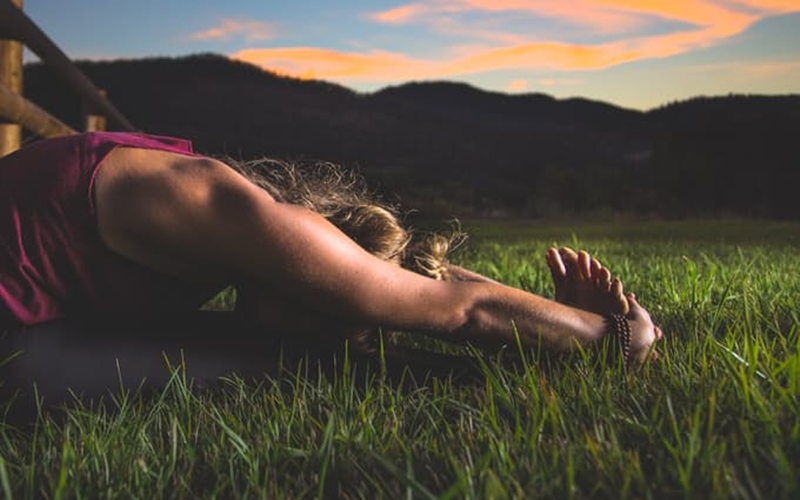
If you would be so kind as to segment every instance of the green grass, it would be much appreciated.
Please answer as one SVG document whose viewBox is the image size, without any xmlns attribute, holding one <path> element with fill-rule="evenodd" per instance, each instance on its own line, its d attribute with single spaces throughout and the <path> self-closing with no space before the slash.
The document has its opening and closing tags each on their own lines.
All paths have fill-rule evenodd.
<svg viewBox="0 0 800 500">
<path fill-rule="evenodd" d="M 628 374 L 617 364 L 606 364 L 601 353 L 580 353 L 557 364 L 540 352 L 529 353 L 514 367 L 477 359 L 484 380 L 468 385 L 442 380 L 426 385 L 384 383 L 381 373 L 363 380 L 343 361 L 334 376 L 319 375 L 312 366 L 287 369 L 285 377 L 246 383 L 233 377 L 215 391 L 197 392 L 178 374 L 159 397 L 149 400 L 122 394 L 107 409 L 74 408 L 60 421 L 44 414 L 31 429 L 0 428 L 0 497 L 27 498 L 588 498 L 795 498 L 800 490 L 800 251 L 800 224 L 737 221 L 571 225 L 464 223 L 475 236 L 458 260 L 489 276 L 545 295 L 553 292 L 542 255 L 550 244 L 566 244 L 591 250 L 619 274 L 665 330 L 660 361 Z"/>
</svg>

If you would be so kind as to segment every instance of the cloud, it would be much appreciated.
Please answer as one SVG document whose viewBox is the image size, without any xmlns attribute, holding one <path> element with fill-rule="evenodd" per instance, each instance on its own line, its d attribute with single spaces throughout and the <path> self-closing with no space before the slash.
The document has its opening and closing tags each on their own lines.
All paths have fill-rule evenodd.
<svg viewBox="0 0 800 500">
<path fill-rule="evenodd" d="M 547 78 L 545 79 L 541 79 L 537 81 L 538 85 L 545 87 L 566 86 L 570 86 L 579 85 L 583 83 L 580 79 L 564 78 Z"/>
<path fill-rule="evenodd" d="M 436 18 L 445 15 L 474 13 L 491 14 L 514 13 L 532 14 L 539 17 L 564 19 L 574 24 L 593 27 L 599 31 L 605 32 L 629 28 L 638 23 L 638 19 L 623 12 L 597 7 L 592 0 L 432 0 L 424 3 L 411 3 L 392 9 L 372 14 L 367 17 L 374 21 L 389 24 L 408 24 L 414 22 L 422 23 L 435 22 Z"/>
<path fill-rule="evenodd" d="M 796 0 L 731 0 L 733 3 L 753 8 L 760 12 L 772 15 L 776 14 L 800 11 L 800 6 Z"/>
<path fill-rule="evenodd" d="M 632 0 L 429 0 L 411 3 L 366 16 L 370 22 L 392 25 L 402 31 L 409 24 L 420 24 L 437 33 L 459 38 L 457 44 L 434 48 L 423 58 L 388 50 L 346 51 L 308 47 L 254 48 L 232 54 L 233 58 L 256 64 L 280 73 L 305 78 L 327 79 L 347 83 L 371 82 L 387 83 L 411 80 L 448 78 L 477 73 L 508 70 L 547 71 L 577 71 L 596 70 L 634 61 L 668 57 L 712 46 L 743 32 L 764 16 L 800 10 L 797 0 Z M 569 31 L 557 39 L 543 40 L 507 32 L 485 30 L 486 15 L 502 13 L 557 18 L 576 25 L 590 27 L 605 34 L 598 42 L 570 42 Z M 667 33 L 649 34 L 640 27 L 659 20 L 676 22 Z M 631 34 L 631 27 L 637 27 L 636 35 Z"/>
<path fill-rule="evenodd" d="M 250 20 L 228 19 L 222 19 L 216 27 L 211 28 L 190 34 L 188 38 L 194 40 L 227 40 L 235 36 L 240 36 L 249 42 L 253 42 L 264 41 L 272 39 L 276 36 L 276 30 L 272 25 L 262 22 Z"/>
<path fill-rule="evenodd" d="M 494 13 L 513 12 L 534 15 L 541 18 L 559 19 L 575 25 L 591 28 L 595 31 L 604 33 L 624 31 L 638 26 L 641 20 L 622 9 L 609 8 L 603 5 L 605 1 L 583 0 L 451 0 L 473 11 Z"/>
<path fill-rule="evenodd" d="M 432 10 L 422 3 L 412 3 L 384 11 L 367 15 L 366 17 L 380 23 L 391 24 L 404 24 L 410 22 L 431 11 Z"/>
<path fill-rule="evenodd" d="M 756 15 L 727 7 L 721 4 L 703 0 L 680 1 L 670 0 L 598 0 L 603 7 L 621 9 L 633 15 L 645 15 L 667 20 L 683 22 L 691 25 L 697 28 L 716 27 L 724 31 L 725 27 L 736 27 L 736 32 L 742 31 L 751 23 L 758 19 Z M 718 30 L 708 30 L 713 32 Z"/>
<path fill-rule="evenodd" d="M 528 36 L 513 33 L 509 31 L 499 30 L 495 27 L 491 26 L 483 26 L 478 22 L 466 23 L 461 22 L 451 17 L 443 17 L 431 21 L 428 26 L 432 31 L 440 35 L 470 40 L 472 43 L 462 45 L 462 47 L 480 47 L 475 41 L 479 40 L 497 44 L 513 44 L 524 43 L 529 40 Z"/>
<path fill-rule="evenodd" d="M 452 59 L 417 59 L 396 52 L 376 51 L 360 53 L 310 47 L 247 49 L 231 54 L 231 58 L 255 64 L 278 73 L 301 78 L 333 80 L 343 82 L 395 82 L 411 80 L 447 78 L 462 75 L 509 69 L 538 70 L 580 70 L 599 69 L 644 57 L 646 49 L 660 55 L 670 51 L 656 43 L 647 44 L 645 39 L 639 48 L 608 44 L 593 46 L 550 42 L 534 43 L 479 51 Z"/>
<path fill-rule="evenodd" d="M 231 58 L 255 64 L 285 75 L 308 79 L 357 80 L 380 80 L 397 81 L 412 78 L 414 74 L 431 74 L 431 62 L 418 60 L 399 54 L 381 51 L 372 51 L 364 53 L 345 52 L 313 47 L 295 47 L 289 48 L 247 49 L 231 54 Z"/>
<path fill-rule="evenodd" d="M 625 62 L 633 58 L 630 52 L 621 50 L 611 45 L 602 45 L 592 46 L 588 45 L 568 44 L 557 42 L 539 42 L 494 49 L 470 55 L 447 64 L 448 73 L 454 75 L 506 69 L 522 69 L 577 70 L 598 69 Z"/>
<path fill-rule="evenodd" d="M 507 87 L 507 91 L 518 93 L 527 91 L 529 87 L 529 83 L 528 80 L 522 79 L 515 79 L 510 82 Z"/>
<path fill-rule="evenodd" d="M 472 0 L 430 0 L 426 2 L 411 3 L 367 16 L 374 21 L 391 24 L 425 23 L 444 13 L 473 13 L 490 14 L 513 13 L 551 19 L 558 19 L 571 24 L 593 28 L 594 32 L 607 33 L 622 32 L 645 25 L 651 21 L 660 19 L 683 22 L 698 26 L 705 26 L 721 24 L 735 24 L 750 15 L 747 11 L 763 15 L 800 11 L 800 3 L 796 0 L 730 0 L 726 3 L 709 0 Z M 745 11 L 734 7 L 747 7 Z"/>
</svg>

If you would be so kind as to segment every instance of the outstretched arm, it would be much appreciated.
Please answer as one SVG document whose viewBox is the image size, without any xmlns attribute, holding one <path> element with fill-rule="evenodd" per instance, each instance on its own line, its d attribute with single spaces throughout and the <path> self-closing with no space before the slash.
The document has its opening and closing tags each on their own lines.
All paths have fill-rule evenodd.
<svg viewBox="0 0 800 500">
<path fill-rule="evenodd" d="M 602 338 L 605 328 L 603 317 L 506 286 L 489 282 L 440 282 L 415 274 L 371 255 L 319 215 L 296 206 L 276 203 L 269 195 L 218 161 L 138 149 L 119 149 L 113 152 L 98 174 L 95 187 L 99 232 L 111 249 L 147 267 L 189 279 L 252 283 L 270 290 L 279 290 L 282 297 L 312 311 L 351 324 L 428 332 L 452 341 L 472 341 L 484 344 L 499 344 L 514 341 L 512 321 L 525 345 L 543 344 L 557 350 L 569 349 L 577 343 L 588 346 Z M 650 346 L 656 337 L 650 318 L 634 320 L 637 352 Z"/>
<path fill-rule="evenodd" d="M 499 282 L 478 273 L 457 265 L 451 264 L 447 264 L 448 281 L 465 282 L 478 282 L 499 284 Z"/>
</svg>

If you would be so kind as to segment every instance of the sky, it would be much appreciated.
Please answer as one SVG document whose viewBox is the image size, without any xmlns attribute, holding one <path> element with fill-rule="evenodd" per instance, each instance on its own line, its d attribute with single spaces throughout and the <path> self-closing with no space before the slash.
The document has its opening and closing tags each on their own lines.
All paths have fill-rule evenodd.
<svg viewBox="0 0 800 500">
<path fill-rule="evenodd" d="M 73 59 L 109 60 L 214 52 L 284 75 L 334 82 L 364 93 L 410 81 L 443 80 L 464 82 L 485 90 L 510 93 L 542 92 L 561 98 L 579 96 L 643 110 L 699 95 L 800 93 L 800 0 L 291 0 L 24 0 L 24 11 Z M 26 60 L 37 59 L 28 52 Z"/>
</svg>

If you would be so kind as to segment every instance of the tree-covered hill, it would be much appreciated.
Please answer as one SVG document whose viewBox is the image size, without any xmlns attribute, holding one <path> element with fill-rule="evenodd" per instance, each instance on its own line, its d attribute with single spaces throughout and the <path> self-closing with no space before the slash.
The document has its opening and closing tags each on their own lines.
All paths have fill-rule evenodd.
<svg viewBox="0 0 800 500">
<path fill-rule="evenodd" d="M 408 204 L 447 214 L 512 212 L 531 216 L 601 209 L 676 214 L 719 212 L 766 216 L 800 216 L 800 208 L 791 203 L 792 189 L 800 178 L 800 154 L 792 135 L 800 126 L 800 96 L 735 96 L 693 99 L 643 113 L 584 99 L 559 100 L 543 94 L 510 95 L 483 91 L 465 84 L 446 82 L 414 82 L 369 93 L 358 93 L 334 84 L 285 78 L 221 56 L 207 54 L 180 58 L 164 58 L 80 63 L 80 67 L 133 123 L 146 132 L 190 137 L 201 152 L 247 158 L 265 155 L 293 158 L 322 158 L 357 165 L 386 192 L 395 193 Z M 81 104 L 44 65 L 29 64 L 25 73 L 25 95 L 54 114 L 80 129 Z"/>
</svg>

